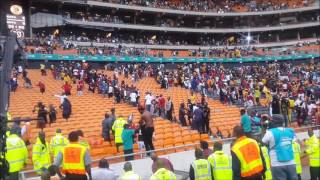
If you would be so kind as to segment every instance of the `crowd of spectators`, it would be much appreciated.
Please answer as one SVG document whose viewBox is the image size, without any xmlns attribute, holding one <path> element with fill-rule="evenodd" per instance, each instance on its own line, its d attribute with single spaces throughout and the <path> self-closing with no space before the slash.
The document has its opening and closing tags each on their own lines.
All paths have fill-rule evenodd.
<svg viewBox="0 0 320 180">
<path fill-rule="evenodd" d="M 297 0 L 296 3 L 290 6 L 286 3 L 279 1 L 280 2 L 274 1 L 265 3 L 264 1 L 260 2 L 245 0 L 246 1 L 241 0 L 231 1 L 226 0 L 222 1 L 210 0 L 192 0 L 170 1 L 154 0 L 150 1 L 132 0 L 134 1 L 124 0 L 103 0 L 105 1 L 115 3 L 130 5 L 134 5 L 150 7 L 159 8 L 173 9 L 189 11 L 219 12 L 218 13 L 232 12 L 237 11 L 238 7 L 250 7 L 244 10 L 249 11 L 268 11 L 285 9 L 292 8 L 296 8 L 300 6 L 309 6 L 313 1 L 307 0 L 301 1 L 303 0 Z"/>
</svg>

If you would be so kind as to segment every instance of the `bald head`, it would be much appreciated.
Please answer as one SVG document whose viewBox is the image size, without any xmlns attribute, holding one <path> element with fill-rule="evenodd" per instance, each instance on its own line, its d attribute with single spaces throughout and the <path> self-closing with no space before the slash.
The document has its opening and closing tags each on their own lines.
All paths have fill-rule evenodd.
<svg viewBox="0 0 320 180">
<path fill-rule="evenodd" d="M 132 164 L 130 162 L 126 162 L 124 165 L 124 170 L 125 172 L 132 171 Z"/>
<path fill-rule="evenodd" d="M 161 168 L 165 168 L 163 160 L 159 159 L 158 159 L 156 163 L 157 163 L 157 170 Z"/>
<path fill-rule="evenodd" d="M 156 153 L 152 153 L 151 155 L 151 159 L 154 161 L 157 161 L 158 159 L 158 157 Z"/>
</svg>

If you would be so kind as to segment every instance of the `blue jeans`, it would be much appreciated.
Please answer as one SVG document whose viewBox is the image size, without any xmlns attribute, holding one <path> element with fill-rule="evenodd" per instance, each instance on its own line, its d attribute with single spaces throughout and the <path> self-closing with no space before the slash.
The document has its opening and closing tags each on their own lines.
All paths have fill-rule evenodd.
<svg viewBox="0 0 320 180">
<path fill-rule="evenodd" d="M 298 176 L 296 172 L 296 165 L 287 165 L 285 166 L 281 166 L 273 167 L 271 168 L 272 174 L 272 179 L 275 180 L 298 180 Z"/>
</svg>

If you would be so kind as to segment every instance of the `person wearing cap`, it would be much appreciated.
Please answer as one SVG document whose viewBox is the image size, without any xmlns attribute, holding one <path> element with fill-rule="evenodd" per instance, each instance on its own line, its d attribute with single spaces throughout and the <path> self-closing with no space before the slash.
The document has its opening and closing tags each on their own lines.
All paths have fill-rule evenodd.
<svg viewBox="0 0 320 180">
<path fill-rule="evenodd" d="M 26 146 L 23 140 L 19 137 L 18 133 L 15 129 L 11 129 L 10 131 L 10 135 L 7 137 L 6 142 L 6 150 L 7 150 L 5 154 L 6 160 L 7 161 L 9 165 L 9 169 L 7 179 L 10 180 L 15 180 L 19 179 L 19 171 L 20 171 L 24 168 L 27 163 L 28 155 L 28 151 Z"/>
<path fill-rule="evenodd" d="M 60 178 L 60 179 L 71 180 L 86 180 L 88 179 L 87 175 L 89 176 L 89 180 L 92 180 L 91 171 L 91 158 L 88 149 L 79 143 L 79 132 L 77 131 L 73 131 L 69 133 L 68 138 L 70 142 L 70 143 L 61 150 L 58 154 L 53 164 L 56 172 Z M 62 173 L 61 172 L 59 167 L 61 167 Z M 62 174 L 63 172 L 64 176 Z"/>
<path fill-rule="evenodd" d="M 283 115 L 279 114 L 273 114 L 271 124 L 272 122 L 272 128 L 266 131 L 266 133 L 262 139 L 262 142 L 267 145 L 270 150 L 269 152 L 271 164 L 271 169 L 273 180 L 281 180 L 285 179 L 296 180 L 298 179 L 294 157 L 293 147 L 292 143 L 295 135 L 294 130 L 290 128 L 283 127 L 284 121 Z"/>
<path fill-rule="evenodd" d="M 92 179 L 95 180 L 114 180 L 118 179 L 119 175 L 116 172 L 109 168 L 109 164 L 107 160 L 107 159 L 102 158 L 99 162 L 98 168 L 92 171 Z"/>
</svg>

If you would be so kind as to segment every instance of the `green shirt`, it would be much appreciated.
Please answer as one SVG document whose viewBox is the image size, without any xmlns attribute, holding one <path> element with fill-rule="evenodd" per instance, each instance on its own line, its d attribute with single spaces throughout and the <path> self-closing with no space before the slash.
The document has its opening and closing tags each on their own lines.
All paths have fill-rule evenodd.
<svg viewBox="0 0 320 180">
<path fill-rule="evenodd" d="M 243 114 L 245 115 L 241 116 L 241 124 L 243 128 L 244 132 L 251 132 L 251 122 L 249 116 L 247 114 Z"/>
<path fill-rule="evenodd" d="M 135 132 L 133 129 L 124 129 L 122 133 L 122 138 L 124 150 L 134 149 L 133 148 L 133 136 Z"/>
</svg>

